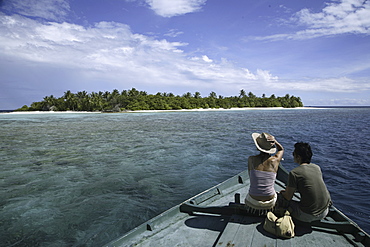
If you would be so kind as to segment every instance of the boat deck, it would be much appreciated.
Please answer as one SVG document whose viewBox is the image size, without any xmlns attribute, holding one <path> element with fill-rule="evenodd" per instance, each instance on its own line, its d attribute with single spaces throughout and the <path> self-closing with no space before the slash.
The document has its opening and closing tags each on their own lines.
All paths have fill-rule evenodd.
<svg viewBox="0 0 370 247">
<path fill-rule="evenodd" d="M 134 229 L 125 235 L 111 242 L 106 246 L 146 246 L 150 247 L 157 246 L 213 246 L 217 247 L 257 246 L 337 246 L 370 246 L 369 235 L 360 230 L 357 225 L 336 209 L 331 209 L 328 217 L 321 221 L 311 225 L 307 224 L 296 224 L 295 232 L 296 236 L 290 239 L 284 239 L 278 238 L 266 232 L 263 228 L 263 222 L 266 217 L 251 216 L 246 213 L 243 203 L 249 187 L 249 180 L 247 170 L 230 179 L 192 198 L 180 205 L 176 206 Z M 282 190 L 285 184 L 280 181 L 286 181 L 287 174 L 280 172 L 275 187 L 276 191 Z M 237 200 L 240 194 L 241 204 Z"/>
</svg>

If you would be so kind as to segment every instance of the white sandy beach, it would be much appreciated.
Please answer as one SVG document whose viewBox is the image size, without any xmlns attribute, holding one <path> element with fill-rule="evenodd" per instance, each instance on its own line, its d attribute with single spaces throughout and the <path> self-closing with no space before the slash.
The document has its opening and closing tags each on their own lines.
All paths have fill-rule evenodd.
<svg viewBox="0 0 370 247">
<path fill-rule="evenodd" d="M 100 113 L 102 112 L 97 112 L 79 111 L 16 111 L 12 112 L 1 112 L 0 114 L 69 114 L 73 113 L 74 114 L 78 113 L 95 114 Z"/>
<path fill-rule="evenodd" d="M 214 111 L 242 111 L 265 110 L 291 110 L 314 109 L 325 109 L 327 108 L 305 107 L 288 108 L 278 107 L 258 107 L 250 108 L 252 107 L 248 107 L 244 108 L 230 108 L 226 109 L 222 108 L 211 108 L 203 109 L 205 108 L 197 109 L 192 109 L 170 110 L 143 110 L 131 111 L 113 112 L 116 113 L 146 113 L 167 112 L 191 112 Z M 95 114 L 102 113 L 104 112 L 99 112 L 79 111 L 19 111 L 15 112 L 6 112 L 0 113 L 1 114 L 74 114 L 78 113 L 87 114 Z"/>
<path fill-rule="evenodd" d="M 146 110 L 130 111 L 126 111 L 127 113 L 152 112 L 191 112 L 196 111 L 194 112 L 209 111 L 239 111 L 258 110 L 289 110 L 308 109 L 324 109 L 324 108 L 304 107 L 289 108 L 277 107 L 247 107 L 243 108 L 227 108 L 229 109 L 221 108 L 211 108 L 203 109 L 205 108 L 197 109 L 191 109 L 171 110 Z"/>
</svg>

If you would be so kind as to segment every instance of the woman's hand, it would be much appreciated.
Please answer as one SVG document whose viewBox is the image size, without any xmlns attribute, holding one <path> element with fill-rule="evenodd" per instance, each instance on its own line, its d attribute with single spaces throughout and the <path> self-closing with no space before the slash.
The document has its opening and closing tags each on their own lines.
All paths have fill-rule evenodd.
<svg viewBox="0 0 370 247">
<path fill-rule="evenodd" d="M 271 142 L 275 142 L 275 137 L 272 135 L 267 135 L 266 138 L 267 141 Z"/>
</svg>

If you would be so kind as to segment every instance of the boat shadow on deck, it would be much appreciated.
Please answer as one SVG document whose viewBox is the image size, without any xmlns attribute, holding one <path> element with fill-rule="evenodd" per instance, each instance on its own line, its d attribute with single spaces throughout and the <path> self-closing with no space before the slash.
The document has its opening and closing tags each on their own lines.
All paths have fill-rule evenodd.
<svg viewBox="0 0 370 247">
<path fill-rule="evenodd" d="M 295 237 L 290 239 L 283 239 L 269 233 L 263 229 L 264 216 L 257 216 L 247 211 L 245 205 L 240 203 L 240 195 L 244 196 L 249 185 L 249 176 L 246 170 L 215 186 L 162 213 L 154 218 L 138 226 L 129 232 L 106 245 L 107 246 L 139 246 L 143 247 L 160 246 L 211 246 L 215 247 L 262 246 L 288 247 L 295 246 L 325 246 L 329 247 L 336 246 L 363 246 L 370 247 L 370 236 L 355 223 L 332 205 L 327 217 L 320 221 L 309 223 L 296 222 Z M 284 189 L 288 178 L 288 172 L 280 164 L 275 187 L 276 192 Z M 299 196 L 295 194 L 295 199 L 299 200 Z M 234 202 L 230 201 L 234 195 Z"/>
<path fill-rule="evenodd" d="M 290 240 L 288 239 L 280 238 L 264 230 L 263 226 L 266 215 L 255 215 L 245 210 L 245 204 L 239 204 L 231 203 L 227 206 L 215 207 L 204 207 L 197 205 L 187 204 L 181 205 L 180 210 L 184 213 L 188 213 L 191 217 L 184 222 L 187 227 L 218 232 L 218 236 L 213 245 L 214 246 L 239 246 L 238 242 L 243 245 L 250 241 L 255 241 L 257 238 L 259 242 L 266 242 L 279 240 L 285 242 Z M 318 222 L 307 223 L 295 221 L 295 236 L 299 238 L 314 231 L 333 235 L 341 235 L 341 233 L 337 232 L 338 225 L 331 222 L 320 221 Z M 346 227 L 348 227 L 348 222 L 345 223 Z"/>
</svg>

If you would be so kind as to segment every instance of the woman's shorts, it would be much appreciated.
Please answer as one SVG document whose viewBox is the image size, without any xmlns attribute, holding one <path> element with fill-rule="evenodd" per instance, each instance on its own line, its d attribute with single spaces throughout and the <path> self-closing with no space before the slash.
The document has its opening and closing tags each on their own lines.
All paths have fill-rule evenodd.
<svg viewBox="0 0 370 247">
<path fill-rule="evenodd" d="M 277 199 L 277 195 L 275 192 L 274 198 L 270 199 L 272 200 L 265 201 L 261 201 L 253 199 L 249 194 L 246 196 L 245 200 L 245 204 L 249 207 L 254 208 L 252 209 L 262 210 L 266 210 L 273 209 L 276 203 Z"/>
</svg>

